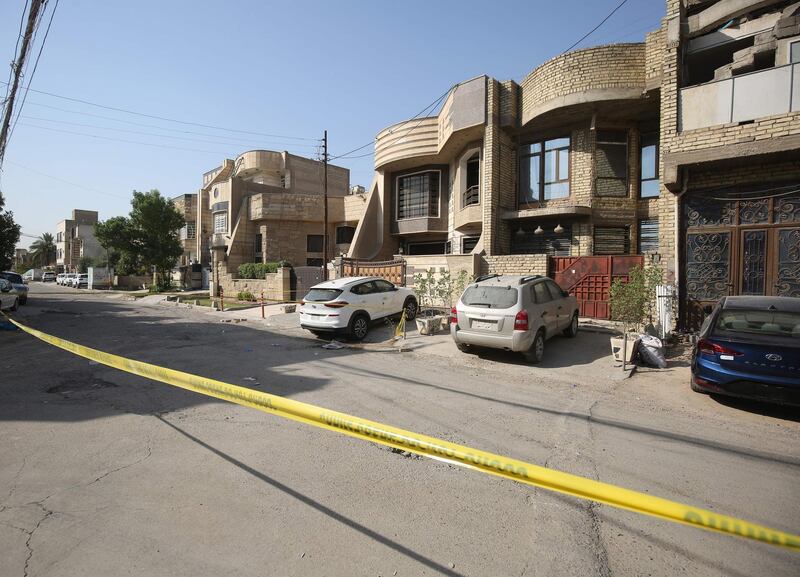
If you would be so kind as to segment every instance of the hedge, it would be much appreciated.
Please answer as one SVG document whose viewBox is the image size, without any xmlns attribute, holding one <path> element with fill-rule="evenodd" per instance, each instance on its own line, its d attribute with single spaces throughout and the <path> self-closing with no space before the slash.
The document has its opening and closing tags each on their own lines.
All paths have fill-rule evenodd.
<svg viewBox="0 0 800 577">
<path fill-rule="evenodd" d="M 264 279 L 266 274 L 270 273 L 274 273 L 283 266 L 289 266 L 288 262 L 282 261 L 278 262 L 258 263 L 247 263 L 243 264 L 238 267 L 238 277 L 244 279 Z"/>
</svg>

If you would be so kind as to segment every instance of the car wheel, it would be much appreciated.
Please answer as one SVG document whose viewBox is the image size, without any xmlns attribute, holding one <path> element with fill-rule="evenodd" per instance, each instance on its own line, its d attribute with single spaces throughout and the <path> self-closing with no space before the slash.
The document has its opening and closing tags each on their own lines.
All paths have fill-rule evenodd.
<svg viewBox="0 0 800 577">
<path fill-rule="evenodd" d="M 464 353 L 473 353 L 475 349 L 471 346 L 467 344 L 461 343 L 456 343 L 458 350 Z"/>
<path fill-rule="evenodd" d="M 418 308 L 416 299 L 408 297 L 405 302 L 403 308 L 405 315 L 407 321 L 413 321 L 416 316 Z"/>
<path fill-rule="evenodd" d="M 25 305 L 27 302 L 27 297 L 22 298 L 24 299 L 19 300 L 19 304 L 21 305 Z"/>
<path fill-rule="evenodd" d="M 529 363 L 536 364 L 542 361 L 544 350 L 544 344 L 545 340 L 543 331 L 539 330 L 536 335 L 530 349 L 527 352 L 523 353 L 525 358 Z"/>
<path fill-rule="evenodd" d="M 576 312 L 573 316 L 570 323 L 569 327 L 564 330 L 563 333 L 566 337 L 573 338 L 577 336 L 578 332 L 578 313 Z"/>
<path fill-rule="evenodd" d="M 18 308 L 19 299 L 15 299 L 15 300 L 12 306 L 9 310 L 12 311 L 12 312 L 17 310 Z"/>
<path fill-rule="evenodd" d="M 360 341 L 364 339 L 368 333 L 369 329 L 369 319 L 366 314 L 358 313 L 353 316 L 350 322 L 349 331 L 350 338 L 356 341 Z"/>
<path fill-rule="evenodd" d="M 694 383 L 694 376 L 690 374 L 690 386 L 691 390 L 698 393 L 707 394 L 707 392 Z"/>
</svg>

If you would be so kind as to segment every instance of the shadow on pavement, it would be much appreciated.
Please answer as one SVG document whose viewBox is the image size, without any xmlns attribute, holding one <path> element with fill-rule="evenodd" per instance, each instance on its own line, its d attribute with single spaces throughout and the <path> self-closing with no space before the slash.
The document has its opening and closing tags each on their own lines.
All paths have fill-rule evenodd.
<svg viewBox="0 0 800 577">
<path fill-rule="evenodd" d="M 159 420 L 177 432 L 235 466 L 293 498 L 308 506 L 372 539 L 381 544 L 424 565 L 438 573 L 454 577 L 460 577 L 461 574 L 422 555 L 383 535 L 335 511 L 240 461 L 206 443 L 183 430 L 161 416 L 155 415 Z"/>
<path fill-rule="evenodd" d="M 717 402 L 723 405 L 731 408 L 769 417 L 797 422 L 800 422 L 800 407 L 786 405 L 782 405 L 724 395 L 711 394 L 709 396 Z"/>
</svg>

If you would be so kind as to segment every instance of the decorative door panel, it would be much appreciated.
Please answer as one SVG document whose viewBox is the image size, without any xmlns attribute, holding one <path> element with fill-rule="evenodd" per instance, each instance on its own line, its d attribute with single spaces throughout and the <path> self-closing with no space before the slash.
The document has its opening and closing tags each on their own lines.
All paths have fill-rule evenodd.
<svg viewBox="0 0 800 577">
<path fill-rule="evenodd" d="M 800 228 L 781 228 L 777 231 L 777 262 L 774 288 L 776 296 L 783 296 L 800 297 Z"/>
</svg>

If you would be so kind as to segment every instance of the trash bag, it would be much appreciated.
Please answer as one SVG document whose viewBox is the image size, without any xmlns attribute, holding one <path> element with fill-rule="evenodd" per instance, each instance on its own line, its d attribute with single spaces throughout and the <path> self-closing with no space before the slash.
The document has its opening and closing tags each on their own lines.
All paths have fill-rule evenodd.
<svg viewBox="0 0 800 577">
<path fill-rule="evenodd" d="M 656 337 L 642 333 L 639 345 L 639 353 L 640 357 L 644 363 L 650 366 L 663 369 L 667 367 L 665 356 L 664 348 L 661 340 Z"/>
</svg>

